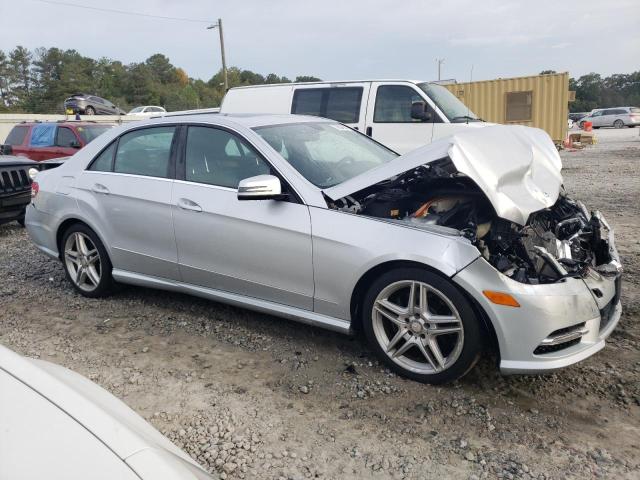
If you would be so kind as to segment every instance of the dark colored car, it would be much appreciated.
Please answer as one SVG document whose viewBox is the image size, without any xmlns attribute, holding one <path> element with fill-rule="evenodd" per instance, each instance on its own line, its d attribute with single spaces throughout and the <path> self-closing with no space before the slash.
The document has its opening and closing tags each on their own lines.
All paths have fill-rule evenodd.
<svg viewBox="0 0 640 480">
<path fill-rule="evenodd" d="M 571 121 L 577 122 L 581 119 L 589 115 L 589 112 L 572 112 L 574 113 L 569 113 L 569 119 L 573 120 Z"/>
<path fill-rule="evenodd" d="M 87 115 L 124 115 L 127 113 L 118 107 L 110 101 L 100 97 L 93 95 L 81 93 L 77 93 L 72 95 L 64 101 L 64 106 L 66 114 L 75 114 L 77 113 Z"/>
<path fill-rule="evenodd" d="M 64 158 L 46 161 L 47 162 L 38 162 L 25 158 L 6 155 L 0 155 L 0 224 L 7 223 L 15 220 L 24 226 L 24 219 L 26 206 L 30 203 L 31 197 L 31 188 L 33 177 L 39 171 L 59 166 L 65 160 Z"/>
<path fill-rule="evenodd" d="M 25 122 L 14 126 L 1 148 L 2 153 L 14 155 L 40 161 L 59 157 L 70 156 L 100 135 L 114 126 L 114 124 L 101 124 L 90 122 Z"/>
</svg>

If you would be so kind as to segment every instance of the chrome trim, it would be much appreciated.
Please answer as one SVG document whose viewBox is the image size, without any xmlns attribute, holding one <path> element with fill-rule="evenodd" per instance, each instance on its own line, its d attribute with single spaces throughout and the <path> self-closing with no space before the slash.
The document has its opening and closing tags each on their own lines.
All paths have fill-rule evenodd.
<svg viewBox="0 0 640 480">
<path fill-rule="evenodd" d="M 581 337 L 585 335 L 589 332 L 589 329 L 585 327 L 580 328 L 580 329 L 558 335 L 554 336 L 550 336 L 542 340 L 540 345 L 543 346 L 557 345 L 571 341 Z"/>
<path fill-rule="evenodd" d="M 345 334 L 350 334 L 350 321 L 324 315 L 314 312 L 251 297 L 209 288 L 197 286 L 177 281 L 130 272 L 113 268 L 112 275 L 115 280 L 124 283 L 191 294 L 212 300 L 244 308 L 285 318 L 302 323 L 323 328 Z"/>
</svg>

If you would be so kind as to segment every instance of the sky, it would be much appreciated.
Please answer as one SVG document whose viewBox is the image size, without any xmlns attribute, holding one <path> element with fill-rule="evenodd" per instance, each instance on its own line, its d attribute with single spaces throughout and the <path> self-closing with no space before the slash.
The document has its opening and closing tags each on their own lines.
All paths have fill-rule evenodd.
<svg viewBox="0 0 640 480">
<path fill-rule="evenodd" d="M 441 78 L 462 81 L 533 75 L 545 70 L 567 71 L 575 78 L 592 71 L 607 75 L 640 70 L 640 0 L 583 0 L 570 2 L 561 0 L 430 0 L 239 0 L 233 1 L 207 0 L 0 0 L 0 50 L 9 51 L 19 44 L 31 49 L 43 46 L 73 49 L 93 58 L 106 57 L 126 63 L 143 61 L 154 53 L 162 53 L 193 77 L 208 80 L 221 66 L 218 33 L 205 27 L 222 17 L 228 66 L 236 66 L 263 74 L 274 73 L 292 78 L 298 75 L 315 75 L 325 80 L 389 78 L 437 80 L 437 58 L 443 58 Z M 181 21 L 97 11 L 74 7 L 69 4 L 197 20 Z"/>
</svg>

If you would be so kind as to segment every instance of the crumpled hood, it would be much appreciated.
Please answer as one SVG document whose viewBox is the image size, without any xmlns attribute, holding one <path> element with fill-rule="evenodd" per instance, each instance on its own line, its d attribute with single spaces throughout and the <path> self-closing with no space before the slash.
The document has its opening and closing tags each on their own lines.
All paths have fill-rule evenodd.
<svg viewBox="0 0 640 480">
<path fill-rule="evenodd" d="M 561 162 L 557 149 L 546 132 L 532 127 L 495 125 L 482 128 L 465 130 L 415 150 L 340 184 L 323 191 L 331 200 L 337 200 L 422 165 L 444 158 L 450 158 L 457 170 L 472 179 L 489 199 L 499 217 L 524 226 L 531 213 L 550 207 L 556 202 L 562 185 Z"/>
</svg>

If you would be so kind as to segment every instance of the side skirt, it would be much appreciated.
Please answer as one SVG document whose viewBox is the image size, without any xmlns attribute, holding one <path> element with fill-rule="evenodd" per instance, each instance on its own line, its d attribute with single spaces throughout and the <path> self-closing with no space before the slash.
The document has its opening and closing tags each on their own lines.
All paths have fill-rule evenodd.
<svg viewBox="0 0 640 480">
<path fill-rule="evenodd" d="M 184 293 L 201 297 L 207 299 L 281 317 L 298 322 L 323 328 L 345 334 L 349 334 L 351 322 L 286 305 L 214 289 L 126 271 L 118 269 L 113 269 L 112 276 L 118 282 L 140 286 Z"/>
</svg>

